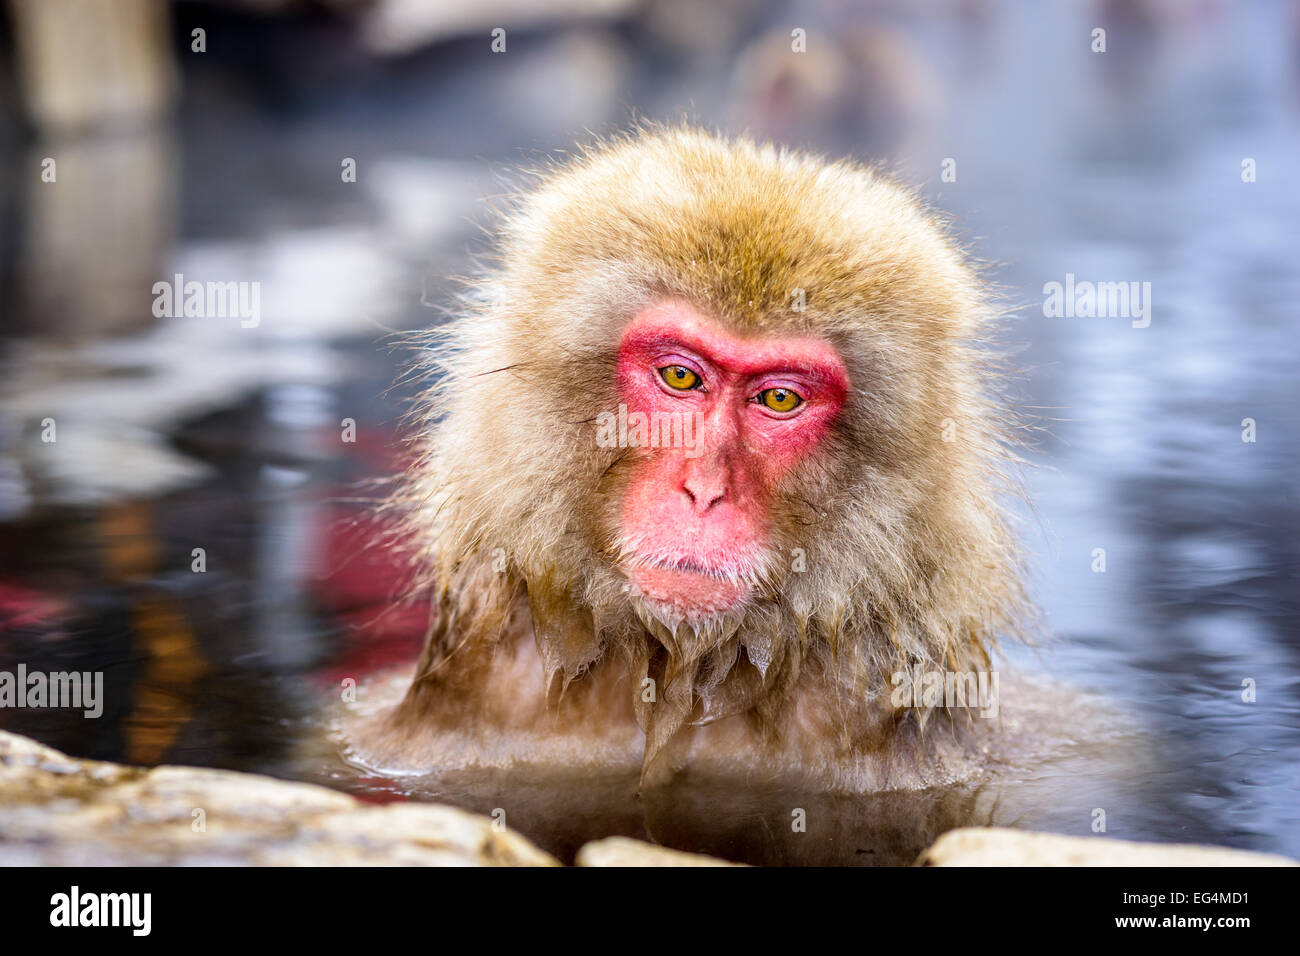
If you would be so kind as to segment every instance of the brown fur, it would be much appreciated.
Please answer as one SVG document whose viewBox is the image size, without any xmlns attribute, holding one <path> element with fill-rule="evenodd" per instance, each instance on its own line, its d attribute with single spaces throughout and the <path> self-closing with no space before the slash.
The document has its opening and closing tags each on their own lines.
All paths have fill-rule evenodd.
<svg viewBox="0 0 1300 956">
<path fill-rule="evenodd" d="M 937 220 L 908 191 L 865 168 L 686 129 L 649 130 L 597 146 L 541 177 L 500 226 L 499 264 L 479 285 L 459 320 L 431 334 L 425 355 L 436 384 L 419 408 L 421 455 L 397 501 L 420 543 L 420 570 L 435 591 L 435 622 L 408 696 L 370 734 L 375 762 L 500 763 L 557 759 L 592 763 L 635 755 L 647 768 L 662 755 L 673 767 L 697 763 L 799 775 L 831 788 L 918 786 L 947 775 L 973 751 L 952 715 L 892 709 L 890 675 L 913 666 L 956 671 L 987 670 L 996 636 L 1017 633 L 1030 612 L 1020 584 L 1021 555 L 1000 502 L 1013 488 L 1013 420 L 996 399 L 998 356 L 989 347 L 998 319 L 984 285 Z M 618 407 L 613 363 L 622 327 L 641 309 L 668 298 L 687 301 L 741 336 L 818 335 L 838 348 L 849 370 L 851 393 L 827 441 L 783 483 L 759 598 L 739 613 L 700 627 L 662 619 L 635 598 L 613 561 L 617 515 L 630 464 L 627 450 L 596 447 L 596 414 Z M 794 548 L 806 554 L 806 572 L 789 571 Z M 645 678 L 655 680 L 657 702 L 641 699 Z M 790 308 L 795 289 L 805 290 L 806 312 Z"/>
</svg>

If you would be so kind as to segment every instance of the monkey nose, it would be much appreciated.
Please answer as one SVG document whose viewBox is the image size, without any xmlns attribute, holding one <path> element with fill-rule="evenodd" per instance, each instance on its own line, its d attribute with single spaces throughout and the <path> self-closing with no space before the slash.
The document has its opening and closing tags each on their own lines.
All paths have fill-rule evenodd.
<svg viewBox="0 0 1300 956">
<path fill-rule="evenodd" d="M 682 486 L 683 490 L 690 500 L 695 511 L 699 514 L 703 514 L 726 497 L 726 488 L 722 483 L 699 477 L 693 477 L 684 481 Z"/>
</svg>

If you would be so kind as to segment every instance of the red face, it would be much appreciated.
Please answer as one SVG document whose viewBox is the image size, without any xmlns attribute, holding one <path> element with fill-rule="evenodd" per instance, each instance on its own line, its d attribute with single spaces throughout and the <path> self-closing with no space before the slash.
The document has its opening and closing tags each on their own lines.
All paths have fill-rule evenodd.
<svg viewBox="0 0 1300 956">
<path fill-rule="evenodd" d="M 631 422 L 638 411 L 649 420 L 689 422 L 688 427 L 671 432 L 681 440 L 641 449 L 622 510 L 622 544 L 630 555 L 623 568 L 643 596 L 693 618 L 721 613 L 744 602 L 770 557 L 767 549 L 774 493 L 781 479 L 820 444 L 847 396 L 848 380 L 844 364 L 831 346 L 817 339 L 781 337 L 739 338 L 686 304 L 669 301 L 642 312 L 628 325 L 620 345 L 618 367 L 620 394 Z"/>
</svg>

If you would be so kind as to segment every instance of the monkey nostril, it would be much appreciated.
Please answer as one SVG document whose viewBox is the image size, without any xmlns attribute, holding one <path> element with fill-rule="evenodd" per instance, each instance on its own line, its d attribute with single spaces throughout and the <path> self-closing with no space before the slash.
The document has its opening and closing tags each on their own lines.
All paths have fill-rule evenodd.
<svg viewBox="0 0 1300 956">
<path fill-rule="evenodd" d="M 703 514 L 726 497 L 725 488 L 696 483 L 693 487 L 692 482 L 685 482 L 682 486 L 684 492 L 690 500 L 692 505 L 697 512 Z"/>
</svg>

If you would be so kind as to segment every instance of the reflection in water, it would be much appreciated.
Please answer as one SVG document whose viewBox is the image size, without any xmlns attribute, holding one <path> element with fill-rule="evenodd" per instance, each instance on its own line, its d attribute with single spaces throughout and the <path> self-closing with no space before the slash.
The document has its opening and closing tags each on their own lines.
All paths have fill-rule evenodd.
<svg viewBox="0 0 1300 956">
<path fill-rule="evenodd" d="M 640 783 L 640 768 L 522 766 L 383 776 L 364 768 L 335 774 L 332 783 L 375 799 L 438 800 L 504 819 L 561 859 L 569 862 L 582 844 L 600 835 L 624 835 L 755 865 L 910 865 L 944 830 L 967 825 L 1018 826 L 1086 833 L 1099 806 L 1124 815 L 1162 797 L 1161 770 L 1154 774 L 1150 741 L 1134 718 L 1102 700 L 1037 676 L 1004 674 L 996 731 L 987 748 L 985 769 L 979 776 L 944 786 L 863 794 L 827 793 L 757 778 L 738 781 L 689 766 L 661 781 Z M 390 707 L 410 683 L 410 671 L 388 673 L 359 687 L 356 705 L 339 712 L 333 729 L 340 750 L 351 760 L 355 753 L 348 730 L 358 719 Z M 1165 813 L 1146 822 L 1146 838 L 1169 838 L 1180 821 Z"/>
<path fill-rule="evenodd" d="M 737 787 L 735 781 L 704 778 L 687 771 L 669 787 L 637 793 L 637 775 L 605 776 L 591 774 L 536 776 L 518 773 L 486 772 L 470 776 L 454 775 L 402 790 L 409 797 L 449 802 L 488 815 L 506 809 L 506 825 L 532 837 L 560 860 L 570 863 L 581 845 L 597 836 L 622 835 L 753 865 L 910 865 L 941 833 L 956 826 L 989 822 L 979 790 L 964 788 L 859 796 L 803 793 L 766 787 Z"/>
<path fill-rule="evenodd" d="M 195 683 L 207 669 L 188 621 L 174 599 L 149 584 L 156 571 L 155 536 L 147 503 L 129 502 L 107 508 L 99 521 L 98 534 L 104 545 L 104 577 L 135 597 L 129 610 L 131 630 L 138 645 L 136 654 L 144 659 L 144 665 L 133 686 L 131 711 L 124 719 L 127 762 L 146 765 L 161 763 L 192 714 Z"/>
<path fill-rule="evenodd" d="M 267 111 L 232 107 L 212 54 L 187 88 L 187 107 L 171 130 L 0 154 L 0 323 L 0 669 L 102 670 L 107 704 L 99 721 L 56 710 L 0 711 L 0 724 L 82 757 L 234 767 L 326 782 L 376 800 L 440 798 L 491 813 L 565 857 L 584 840 L 619 832 L 753 862 L 906 863 L 942 829 L 981 821 L 1088 835 L 1102 814 L 1111 837 L 1214 842 L 1300 856 L 1300 501 L 1300 423 L 1294 389 L 1300 229 L 1297 27 L 1282 6 L 1076 4 L 976 3 L 933 23 L 896 11 L 879 24 L 841 24 L 850 5 L 818 7 L 808 35 L 835 37 L 838 55 L 791 71 L 770 52 L 785 35 L 781 19 L 672 41 L 653 17 L 625 30 L 512 38 L 521 55 L 490 62 L 454 43 L 365 74 L 349 98 L 299 94 Z M 688 773 L 666 789 L 637 794 L 634 779 L 488 773 L 384 780 L 345 765 L 322 726 L 344 683 L 411 660 L 428 623 L 421 606 L 393 602 L 404 575 L 367 507 L 402 463 L 398 420 L 410 383 L 390 389 L 402 358 L 385 347 L 388 331 L 431 325 L 450 298 L 443 277 L 471 269 L 479 197 L 502 189 L 491 165 L 519 162 L 519 150 L 565 146 L 578 126 L 623 121 L 615 84 L 649 116 L 747 123 L 785 141 L 894 161 L 941 203 L 1023 309 L 1012 330 L 1026 374 L 1018 399 L 1045 417 L 1025 530 L 1037 552 L 1035 589 L 1054 634 L 1040 649 L 1009 654 L 1033 694 L 1005 697 L 1004 735 L 1023 744 L 997 756 L 990 778 L 952 789 L 851 798 L 760 789 Z M 178 272 L 201 280 L 261 282 L 262 322 L 253 330 L 216 318 L 155 319 L 150 286 Z M 1153 320 L 1044 318 L 1039 291 L 1069 273 L 1088 280 L 1152 282 Z M 573 88 L 563 56 L 577 48 L 606 80 L 547 114 L 547 77 Z M 866 100 L 830 91 L 821 70 L 882 78 Z M 1114 56 L 1089 52 L 1092 19 L 1105 19 Z M 57 185 L 30 175 L 47 153 L 59 158 Z M 1041 674 L 1099 694 L 1105 705 L 1043 683 Z M 340 186 L 338 157 L 357 156 L 358 182 Z M 730 46 L 691 61 L 691 41 Z M 885 56 L 859 36 L 900 38 Z"/>
<path fill-rule="evenodd" d="M 146 327 L 154 321 L 149 310 L 141 308 L 141 293 L 160 276 L 176 230 L 175 144 L 167 133 L 152 131 L 104 140 L 74 141 L 55 148 L 43 143 L 28 151 L 25 167 L 39 170 L 48 160 L 53 181 L 27 191 L 16 307 L 17 330 L 36 336 L 66 338 L 134 331 Z"/>
</svg>

